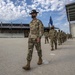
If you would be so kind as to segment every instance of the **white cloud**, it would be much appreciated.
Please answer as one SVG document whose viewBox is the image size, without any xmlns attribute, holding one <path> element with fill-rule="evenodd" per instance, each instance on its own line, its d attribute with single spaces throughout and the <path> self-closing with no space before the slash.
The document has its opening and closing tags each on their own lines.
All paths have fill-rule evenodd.
<svg viewBox="0 0 75 75">
<path fill-rule="evenodd" d="M 48 10 L 52 10 L 52 11 L 56 10 L 60 10 L 63 9 L 64 2 L 61 0 L 35 0 L 31 1 L 35 4 L 36 3 L 38 3 L 41 7 L 42 8 L 46 10 L 47 11 Z"/>
<path fill-rule="evenodd" d="M 67 21 L 64 23 L 62 22 L 56 23 L 55 27 L 56 27 L 63 31 L 67 33 L 70 33 L 69 28 L 69 23 Z"/>
<path fill-rule="evenodd" d="M 26 0 L 15 0 L 15 4 L 13 1 L 9 0 L 0 0 L 0 18 L 1 22 L 2 20 L 6 21 L 15 20 L 19 18 L 25 17 L 29 16 L 29 12 L 33 9 L 38 9 L 36 10 L 40 11 L 41 15 L 43 12 L 54 11 L 58 11 L 63 10 L 64 6 L 66 3 L 66 2 L 70 1 L 68 2 L 72 2 L 75 0 L 31 0 L 32 2 L 32 4 L 28 5 L 26 2 Z"/>
<path fill-rule="evenodd" d="M 60 11 L 62 12 L 59 12 L 60 17 L 56 20 L 60 21 L 64 19 L 65 21 L 67 17 L 66 14 L 66 10 L 64 9 L 62 10 Z"/>
<path fill-rule="evenodd" d="M 24 10 L 24 6 L 19 6 L 21 5 L 15 6 L 13 2 L 9 0 L 7 0 L 7 3 L 3 0 L 0 2 L 0 20 L 7 20 L 5 21 L 9 20 L 7 21 L 11 20 L 15 20 L 23 16 L 23 15 L 27 15 L 26 11 Z M 26 4 L 25 2 L 24 5 Z"/>
<path fill-rule="evenodd" d="M 64 23 L 62 28 L 60 29 L 66 32 L 67 33 L 69 33 L 69 23 L 67 22 L 65 23 Z"/>
</svg>

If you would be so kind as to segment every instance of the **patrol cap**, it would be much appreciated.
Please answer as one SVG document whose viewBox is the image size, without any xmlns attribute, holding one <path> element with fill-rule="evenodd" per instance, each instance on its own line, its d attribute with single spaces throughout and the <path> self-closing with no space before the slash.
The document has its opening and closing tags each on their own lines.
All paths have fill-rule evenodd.
<svg viewBox="0 0 75 75">
<path fill-rule="evenodd" d="M 37 12 L 35 9 L 31 11 L 30 15 L 34 13 L 40 13 L 38 12 Z"/>
</svg>

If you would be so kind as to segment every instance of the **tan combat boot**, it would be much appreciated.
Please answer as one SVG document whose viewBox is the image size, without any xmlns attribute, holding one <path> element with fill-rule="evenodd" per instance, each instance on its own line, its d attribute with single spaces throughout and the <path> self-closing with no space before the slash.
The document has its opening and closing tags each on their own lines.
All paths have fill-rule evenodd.
<svg viewBox="0 0 75 75">
<path fill-rule="evenodd" d="M 27 61 L 27 65 L 22 68 L 25 70 L 30 70 L 30 61 Z"/>
<path fill-rule="evenodd" d="M 40 56 L 37 64 L 40 65 L 42 64 L 42 58 Z"/>
</svg>

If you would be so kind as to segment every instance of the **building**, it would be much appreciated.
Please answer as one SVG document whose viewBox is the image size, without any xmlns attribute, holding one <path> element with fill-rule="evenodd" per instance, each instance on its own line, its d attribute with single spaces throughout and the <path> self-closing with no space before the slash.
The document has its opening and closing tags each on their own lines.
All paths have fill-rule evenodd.
<svg viewBox="0 0 75 75">
<path fill-rule="evenodd" d="M 75 35 L 75 3 L 70 3 L 72 4 L 67 4 L 66 7 L 67 18 L 69 22 L 69 27 L 70 33 L 74 39 Z"/>
<path fill-rule="evenodd" d="M 29 26 L 29 24 L 22 24 L 21 22 L 21 24 L 7 23 L 2 23 L 1 21 L 0 26 L 0 38 L 4 38 L 2 37 L 7 38 L 11 38 L 9 37 L 14 38 L 19 38 L 28 37 L 30 29 Z M 44 27 L 44 30 L 48 30 L 49 32 L 49 27 Z"/>
</svg>

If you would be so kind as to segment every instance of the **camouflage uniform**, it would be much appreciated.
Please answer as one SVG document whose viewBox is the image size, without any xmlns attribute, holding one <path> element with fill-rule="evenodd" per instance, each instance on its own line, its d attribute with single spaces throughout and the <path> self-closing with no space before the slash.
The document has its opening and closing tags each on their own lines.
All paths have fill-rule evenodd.
<svg viewBox="0 0 75 75">
<path fill-rule="evenodd" d="M 62 31 L 61 30 L 62 37 L 61 35 L 62 41 L 63 44 L 66 40 L 66 34 Z"/>
<path fill-rule="evenodd" d="M 51 44 L 51 48 L 52 48 L 51 50 L 53 50 L 54 49 L 53 46 L 54 47 L 53 43 L 54 45 L 55 43 L 55 48 L 56 50 L 57 48 L 57 31 L 53 29 L 52 28 L 49 32 L 49 36 Z"/>
<path fill-rule="evenodd" d="M 49 43 L 48 36 L 50 34 L 46 31 L 45 33 L 44 31 L 45 40 L 45 44 L 48 43 Z"/>
<path fill-rule="evenodd" d="M 62 43 L 62 35 L 59 29 L 58 34 L 58 45 L 61 45 Z"/>
<path fill-rule="evenodd" d="M 67 39 L 73 39 L 72 36 L 72 34 L 65 34 L 67 35 Z"/>
<path fill-rule="evenodd" d="M 40 40 L 43 34 L 44 30 L 44 28 L 42 22 L 40 20 L 36 19 L 37 20 L 32 20 L 30 23 L 30 30 L 28 42 L 28 51 L 27 60 L 30 61 L 31 61 L 32 57 L 33 49 L 35 45 L 39 58 L 40 57 L 42 57 L 41 42 L 41 41 L 37 43 L 37 38 L 40 38 Z"/>
</svg>

